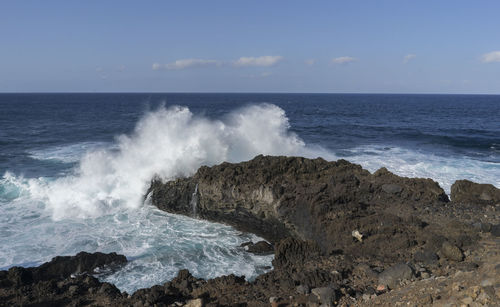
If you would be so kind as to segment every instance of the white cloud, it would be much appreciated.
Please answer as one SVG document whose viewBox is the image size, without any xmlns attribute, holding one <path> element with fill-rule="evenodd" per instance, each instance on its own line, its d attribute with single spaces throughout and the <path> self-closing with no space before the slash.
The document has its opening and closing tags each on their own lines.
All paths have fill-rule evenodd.
<svg viewBox="0 0 500 307">
<path fill-rule="evenodd" d="M 314 59 L 307 59 L 306 61 L 305 59 L 305 64 L 309 66 L 311 66 L 315 64 L 316 60 Z"/>
<path fill-rule="evenodd" d="M 252 66 L 267 67 L 275 65 L 284 58 L 281 56 L 261 56 L 259 57 L 240 57 L 239 59 L 231 61 L 225 61 L 206 59 L 199 59 L 195 58 L 181 59 L 175 61 L 167 64 L 155 63 L 152 64 L 152 70 L 180 70 L 194 67 L 211 66 L 222 66 L 231 65 L 235 67 Z"/>
<path fill-rule="evenodd" d="M 337 64 L 345 64 L 357 61 L 357 59 L 353 57 L 347 56 L 341 56 L 343 57 L 339 57 L 332 59 L 332 63 Z"/>
<path fill-rule="evenodd" d="M 220 61 L 207 59 L 202 59 L 191 58 L 187 59 L 180 59 L 170 63 L 166 64 L 163 65 L 159 63 L 155 63 L 152 65 L 152 69 L 155 70 L 178 70 L 195 67 L 209 66 L 214 65 L 214 66 L 218 66 L 222 64 Z"/>
<path fill-rule="evenodd" d="M 262 56 L 258 57 L 241 57 L 233 62 L 233 65 L 238 67 L 243 66 L 257 66 L 266 67 L 274 65 L 283 59 L 283 57 L 281 56 Z"/>
<path fill-rule="evenodd" d="M 414 54 L 408 54 L 404 56 L 403 61 L 404 64 L 408 63 L 408 62 L 416 57 L 416 55 Z"/>
<path fill-rule="evenodd" d="M 161 70 L 163 67 L 163 65 L 159 63 L 153 63 L 152 65 L 152 69 L 155 70 Z"/>
<path fill-rule="evenodd" d="M 494 51 L 482 55 L 481 60 L 483 63 L 500 62 L 500 51 Z"/>
</svg>

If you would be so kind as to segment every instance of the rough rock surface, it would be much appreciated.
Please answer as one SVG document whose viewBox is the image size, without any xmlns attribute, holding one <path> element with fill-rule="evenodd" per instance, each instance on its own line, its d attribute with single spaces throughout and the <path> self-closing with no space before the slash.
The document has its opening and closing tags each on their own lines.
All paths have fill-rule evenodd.
<svg viewBox="0 0 500 307">
<path fill-rule="evenodd" d="M 479 204 L 500 204 L 500 190 L 490 184 L 480 184 L 476 183 L 466 180 L 458 180 L 452 185 L 451 190 L 451 197 L 454 202 L 470 203 Z"/>
<path fill-rule="evenodd" d="M 495 236 L 500 220 L 500 204 L 471 198 L 468 202 L 449 202 L 442 189 L 433 180 L 402 178 L 382 169 L 373 174 L 347 161 L 327 162 L 321 159 L 313 159 L 259 156 L 248 162 L 200 168 L 194 176 L 165 183 L 154 180 L 149 191 L 153 204 L 164 210 L 230 224 L 238 228 L 259 234 L 274 244 L 273 270 L 249 282 L 242 277 L 230 275 L 207 280 L 195 278 L 186 270 L 181 270 L 172 281 L 146 289 L 141 289 L 132 294 L 122 293 L 111 284 L 101 282 L 90 275 L 96 267 L 107 266 L 111 269 L 123 263 L 124 256 L 85 253 L 72 257 L 59 257 L 37 268 L 12 268 L 8 271 L 0 271 L 0 306 L 224 306 L 318 306 L 322 305 L 345 306 L 421 306 L 500 305 L 500 240 Z M 394 277 L 390 287 L 379 284 L 385 276 Z M 263 242 L 254 244 L 259 252 L 271 247 Z M 359 231 L 362 241 L 352 236 L 353 231 Z"/>
<path fill-rule="evenodd" d="M 242 230 L 257 233 L 273 243 L 287 237 L 316 241 L 323 252 L 330 253 L 340 250 L 356 255 L 358 248 L 352 248 L 352 231 L 357 228 L 365 237 L 363 254 L 370 252 L 384 258 L 397 254 L 394 249 L 401 249 L 414 245 L 416 239 L 414 234 L 425 225 L 411 217 L 398 217 L 389 208 L 394 205 L 403 204 L 407 206 L 426 206 L 430 204 L 445 204 L 448 200 L 447 196 L 437 183 L 429 179 L 413 179 L 396 176 L 383 168 L 372 174 L 355 164 L 342 160 L 335 162 L 328 162 L 319 158 L 314 160 L 297 157 L 274 157 L 258 156 L 251 161 L 235 164 L 225 163 L 212 167 L 201 167 L 194 176 L 165 183 L 153 181 L 149 191 L 154 205 L 165 211 L 189 215 L 193 214 L 192 195 L 197 186 L 197 205 L 196 212 L 198 217 L 218 222 L 228 223 Z M 381 249 L 379 244 L 388 240 L 399 241 L 402 246 L 394 246 L 392 250 Z"/>
</svg>

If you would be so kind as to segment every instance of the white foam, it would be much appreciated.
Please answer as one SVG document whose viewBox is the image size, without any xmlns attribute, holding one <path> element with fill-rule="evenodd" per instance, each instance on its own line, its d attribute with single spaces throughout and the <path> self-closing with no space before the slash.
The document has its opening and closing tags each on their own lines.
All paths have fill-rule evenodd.
<svg viewBox="0 0 500 307">
<path fill-rule="evenodd" d="M 201 165 L 212 165 L 227 161 L 236 162 L 253 158 L 256 154 L 285 155 L 301 155 L 310 156 L 315 154 L 306 148 L 304 142 L 289 130 L 289 123 L 283 110 L 273 105 L 264 104 L 250 106 L 231 113 L 226 120 L 211 120 L 195 116 L 185 107 L 162 108 L 148 113 L 139 121 L 132 135 L 120 135 L 116 141 L 116 151 L 101 149 L 93 150 L 84 154 L 72 175 L 60 178 L 53 182 L 42 184 L 38 181 L 31 181 L 30 191 L 33 197 L 44 202 L 51 211 L 55 220 L 70 217 L 95 217 L 108 213 L 121 207 L 136 208 L 140 206 L 144 192 L 153 176 L 158 176 L 165 180 L 193 174 Z"/>
<path fill-rule="evenodd" d="M 477 160 L 464 156 L 445 156 L 398 147 L 393 147 L 369 145 L 367 146 L 359 146 L 343 153 L 342 158 L 361 165 L 370 171 L 373 172 L 382 167 L 386 167 L 389 170 L 400 176 L 424 178 L 430 178 L 438 182 L 443 189 L 449 194 L 452 185 L 456 180 L 465 179 L 480 183 L 488 183 L 500 187 L 500 164 L 498 163 Z"/>
<path fill-rule="evenodd" d="M 66 163 L 72 163 L 80 161 L 80 160 L 84 154 L 90 151 L 94 151 L 100 148 L 105 148 L 108 144 L 101 142 L 82 142 L 80 143 L 70 144 L 68 145 L 54 146 L 47 148 L 33 150 L 29 152 L 30 156 L 34 159 L 41 160 L 53 160 L 60 161 Z"/>
<path fill-rule="evenodd" d="M 179 268 L 187 268 L 197 276 L 208 278 L 230 273 L 252 277 L 266 270 L 260 267 L 271 265 L 272 256 L 260 258 L 243 252 L 238 246 L 245 241 L 259 239 L 253 236 L 241 234 L 230 227 L 167 214 L 141 202 L 152 177 L 156 175 L 165 180 L 193 174 L 201 165 L 213 165 L 224 161 L 237 162 L 253 158 L 256 154 L 291 155 L 313 157 L 321 156 L 330 161 L 343 157 L 372 171 L 384 166 L 399 175 L 414 177 L 429 177 L 439 182 L 448 191 L 453 180 L 466 178 L 474 181 L 490 183 L 500 186 L 500 164 L 477 161 L 466 157 L 444 157 L 398 147 L 360 146 L 337 156 L 319 147 L 309 147 L 296 135 L 289 131 L 289 123 L 283 110 L 273 105 L 264 104 L 251 106 L 233 112 L 223 120 L 212 120 L 194 115 L 185 107 L 161 108 L 144 115 L 131 135 L 122 135 L 116 139 L 116 144 L 94 147 L 83 150 L 81 146 L 53 149 L 57 154 L 47 151 L 40 155 L 45 158 L 59 156 L 60 161 L 73 161 L 77 155 L 80 159 L 72 174 L 53 180 L 42 178 L 27 179 L 6 173 L 0 181 L 0 267 L 23 264 L 28 265 L 50 260 L 52 256 L 74 254 L 82 250 L 123 253 L 132 260 L 124 269 L 103 278 L 130 292 L 138 288 L 164 282 L 174 276 Z"/>
</svg>

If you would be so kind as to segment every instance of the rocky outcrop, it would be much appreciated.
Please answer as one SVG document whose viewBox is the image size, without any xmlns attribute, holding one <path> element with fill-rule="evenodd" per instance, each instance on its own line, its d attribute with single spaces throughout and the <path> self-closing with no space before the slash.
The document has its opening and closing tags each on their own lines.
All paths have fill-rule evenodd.
<svg viewBox="0 0 500 307">
<path fill-rule="evenodd" d="M 0 306 L 47 306 L 88 305 L 92 304 L 101 305 L 108 305 L 125 297 L 113 284 L 100 282 L 97 278 L 88 275 L 98 268 L 115 269 L 127 262 L 125 256 L 114 253 L 107 254 L 99 253 L 90 254 L 85 252 L 81 252 L 75 256 L 56 257 L 38 267 L 32 268 L 13 267 L 6 271 L 0 271 Z"/>
<path fill-rule="evenodd" d="M 0 272 L 0 306 L 65 306 L 69 305 L 116 306 L 317 306 L 367 306 L 375 305 L 392 306 L 408 302 L 423 305 L 469 301 L 500 305 L 499 240 L 500 206 L 493 203 L 477 203 L 486 200 L 477 198 L 449 203 L 442 189 L 430 179 L 413 179 L 396 176 L 383 168 L 373 174 L 347 161 L 328 162 L 321 159 L 259 156 L 250 161 L 236 164 L 225 163 L 212 167 L 201 167 L 194 176 L 165 183 L 154 179 L 148 192 L 153 204 L 164 210 L 230 224 L 240 229 L 259 234 L 271 242 L 244 243 L 249 253 L 264 254 L 274 249 L 273 269 L 250 282 L 241 276 L 229 275 L 207 280 L 199 279 L 184 269 L 171 281 L 129 294 L 120 292 L 114 285 L 101 282 L 92 275 L 96 269 L 105 267 L 112 270 L 126 262 L 125 257 L 117 254 L 81 253 L 72 257 L 57 257 L 37 268 L 14 268 Z M 479 189 L 475 184 L 469 185 L 464 189 Z"/>
<path fill-rule="evenodd" d="M 356 165 L 344 160 L 329 162 L 322 159 L 309 159 L 297 157 L 280 157 L 258 156 L 251 161 L 234 164 L 226 163 L 211 167 L 201 167 L 194 176 L 165 183 L 157 180 L 153 181 L 148 192 L 154 205 L 161 209 L 169 212 L 190 215 L 196 214 L 199 218 L 230 224 L 241 230 L 255 233 L 274 243 L 286 237 L 315 241 L 324 253 L 330 253 L 340 250 L 352 249 L 352 230 L 358 230 L 366 237 L 364 254 L 371 249 L 373 254 L 378 254 L 382 257 L 390 256 L 395 250 L 381 251 L 379 244 L 385 241 L 400 238 L 402 246 L 393 246 L 399 248 L 411 246 L 415 240 L 414 233 L 423 227 L 421 222 L 408 216 L 402 217 L 397 216 L 388 208 L 397 205 L 424 207 L 430 204 L 445 204 L 449 199 L 437 183 L 429 179 L 413 179 L 396 176 L 383 168 L 373 174 Z M 196 202 L 196 211 L 192 200 L 195 196 Z M 348 252 L 356 253 L 356 247 Z"/>
<path fill-rule="evenodd" d="M 451 198 L 453 202 L 459 203 L 482 204 L 500 204 L 500 189 L 497 188 L 490 184 L 480 184 L 476 183 L 466 180 L 458 180 L 452 185 L 451 190 Z"/>
</svg>

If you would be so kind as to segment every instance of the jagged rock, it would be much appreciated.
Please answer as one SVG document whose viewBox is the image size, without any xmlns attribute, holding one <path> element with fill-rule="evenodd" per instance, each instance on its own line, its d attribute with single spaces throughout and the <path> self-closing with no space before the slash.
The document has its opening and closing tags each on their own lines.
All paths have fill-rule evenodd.
<svg viewBox="0 0 500 307">
<path fill-rule="evenodd" d="M 211 167 L 201 167 L 194 176 L 164 183 L 154 179 L 148 192 L 154 205 L 163 210 L 173 213 L 191 215 L 192 207 L 189 200 L 198 185 L 198 200 L 197 213 L 200 218 L 227 223 L 241 230 L 255 233 L 274 243 L 288 237 L 315 241 L 324 253 L 330 253 L 336 250 L 344 250 L 361 255 L 368 253 L 375 255 L 383 251 L 381 257 L 395 255 L 400 250 L 416 240 L 410 237 L 415 231 L 409 228 L 420 227 L 421 223 L 415 220 L 405 220 L 383 210 L 390 205 L 405 204 L 410 205 L 440 203 L 448 202 L 447 196 L 437 183 L 429 179 L 413 179 L 396 176 L 383 168 L 372 174 L 357 165 L 344 160 L 329 162 L 322 159 L 309 159 L 297 157 L 283 157 L 257 156 L 251 161 L 233 164 L 225 163 Z M 352 248 L 351 229 L 358 229 L 360 233 L 370 232 L 370 240 L 363 240 L 364 249 Z M 388 220 L 382 227 L 373 227 L 381 220 Z M 381 248 L 390 239 L 395 243 Z M 396 232 L 401 238 L 394 237 Z"/>
<path fill-rule="evenodd" d="M 320 256 L 321 252 L 318 245 L 314 242 L 310 241 L 304 241 L 298 240 L 294 238 L 286 238 L 278 243 L 275 248 L 275 257 L 272 263 L 273 263 L 274 267 L 281 268 L 292 266 L 301 266 L 307 261 L 316 259 Z"/>
<path fill-rule="evenodd" d="M 75 256 L 56 257 L 38 267 L 30 268 L 14 267 L 6 271 L 0 271 L 0 306 L 34 305 L 41 306 L 55 306 L 68 305 L 72 302 L 85 301 L 89 304 L 98 305 L 108 305 L 113 300 L 119 300 L 123 298 L 121 292 L 113 285 L 101 282 L 94 277 L 84 274 L 86 272 L 91 273 L 97 268 L 104 267 L 115 268 L 126 263 L 125 256 L 116 254 L 90 253 L 81 252 Z"/>
<path fill-rule="evenodd" d="M 495 204 L 500 203 L 500 190 L 494 186 L 490 184 L 480 184 L 476 183 L 466 180 L 457 180 L 451 187 L 451 198 L 453 202 L 460 203 L 487 204 Z"/>
<path fill-rule="evenodd" d="M 105 254 L 99 252 L 93 253 L 81 252 L 74 256 L 59 256 L 54 258 L 49 262 L 43 264 L 32 270 L 36 280 L 47 280 L 55 278 L 64 278 L 69 276 L 72 274 L 93 273 L 96 268 L 117 266 L 116 267 L 126 264 L 127 260 L 125 256 L 114 253 Z"/>
<path fill-rule="evenodd" d="M 393 289 L 399 286 L 400 282 L 406 280 L 410 280 L 414 275 L 412 268 L 406 264 L 400 263 L 390 267 L 382 272 L 379 276 L 379 283 L 382 285 L 386 285 L 390 288 Z"/>
</svg>

